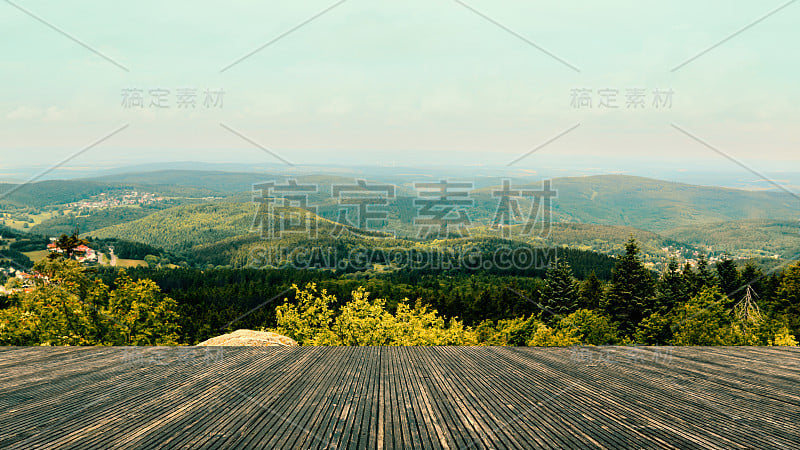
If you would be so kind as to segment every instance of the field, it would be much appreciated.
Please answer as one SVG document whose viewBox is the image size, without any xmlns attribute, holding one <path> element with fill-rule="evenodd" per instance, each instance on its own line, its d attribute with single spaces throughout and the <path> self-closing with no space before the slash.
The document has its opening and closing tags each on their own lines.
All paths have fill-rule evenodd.
<svg viewBox="0 0 800 450">
<path fill-rule="evenodd" d="M 30 214 L 28 215 L 32 221 L 29 223 L 25 221 L 11 219 L 10 215 L 3 217 L 4 224 L 8 227 L 20 231 L 26 231 L 25 224 L 27 223 L 29 228 L 31 228 L 57 216 L 56 212 L 51 211 L 37 214 Z"/>
<path fill-rule="evenodd" d="M 39 250 L 35 251 L 24 252 L 22 253 L 32 260 L 34 263 L 46 258 L 50 251 L 46 250 Z"/>
<path fill-rule="evenodd" d="M 146 267 L 147 263 L 143 260 L 126 259 L 122 259 L 118 258 L 117 261 L 117 267 L 123 268 L 138 267 Z"/>
</svg>

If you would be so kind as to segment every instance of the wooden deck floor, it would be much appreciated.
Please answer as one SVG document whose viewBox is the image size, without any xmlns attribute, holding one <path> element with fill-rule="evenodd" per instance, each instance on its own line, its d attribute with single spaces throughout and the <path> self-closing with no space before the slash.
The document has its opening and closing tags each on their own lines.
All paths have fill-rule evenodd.
<svg viewBox="0 0 800 450">
<path fill-rule="evenodd" d="M 0 348 L 0 448 L 255 448 L 614 448 L 800 448 L 800 350 L 769 348 L 652 348 L 601 347 L 593 348 L 214 348 L 186 347 L 182 348 Z"/>
</svg>

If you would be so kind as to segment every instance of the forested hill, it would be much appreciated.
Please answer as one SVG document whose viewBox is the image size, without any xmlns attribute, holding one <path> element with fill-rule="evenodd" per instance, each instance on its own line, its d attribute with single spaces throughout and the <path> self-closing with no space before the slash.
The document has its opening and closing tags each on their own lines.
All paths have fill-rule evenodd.
<svg viewBox="0 0 800 450">
<path fill-rule="evenodd" d="M 420 242 L 393 238 L 376 233 L 372 236 L 336 232 L 335 223 L 321 217 L 310 215 L 314 219 L 310 236 L 289 233 L 278 239 L 262 239 L 261 234 L 253 230 L 253 221 L 258 209 L 253 203 L 225 201 L 195 205 L 185 205 L 157 212 L 138 220 L 94 231 L 86 234 L 98 238 L 120 238 L 147 243 L 184 256 L 195 265 L 258 267 L 306 266 L 310 268 L 333 268 L 358 271 L 393 265 L 386 255 L 402 258 L 408 257 L 439 258 L 450 261 L 458 260 L 465 255 L 480 255 L 483 261 L 492 261 L 496 252 L 507 251 L 501 257 L 507 257 L 515 249 L 543 248 L 523 242 L 503 240 L 491 237 L 476 237 L 472 239 L 445 239 Z M 605 255 L 577 249 L 559 251 L 574 264 L 577 276 L 585 276 L 594 269 L 599 277 L 609 277 L 613 260 Z M 542 258 L 553 258 L 549 245 L 539 255 L 536 250 L 528 252 Z M 264 215 L 265 220 L 277 221 L 279 217 Z M 319 259 L 314 259 L 308 252 L 319 252 Z M 524 268 L 521 273 L 535 272 Z M 297 213 L 306 211 L 288 208 Z"/>
<path fill-rule="evenodd" d="M 559 193 L 553 204 L 556 221 L 632 227 L 659 233 L 678 227 L 730 221 L 764 219 L 793 219 L 800 215 L 800 204 L 791 196 L 782 192 L 750 191 L 708 186 L 699 186 L 626 175 L 601 175 L 595 176 L 554 178 L 551 186 Z M 278 174 L 210 171 L 172 170 L 157 172 L 115 175 L 96 180 L 105 182 L 112 180 L 140 185 L 167 185 L 200 188 L 231 194 L 251 191 L 253 183 L 274 179 L 281 180 L 288 177 Z M 476 201 L 470 216 L 479 223 L 489 221 L 496 210 L 497 199 L 491 194 L 502 184 L 502 179 L 482 177 L 470 196 Z M 356 176 L 347 177 L 337 173 L 326 174 L 323 170 L 320 174 L 291 176 L 300 182 L 318 184 L 319 193 L 311 198 L 322 206 L 321 215 L 328 217 L 325 210 L 335 206 L 326 200 L 334 183 L 352 183 Z M 414 196 L 413 183 L 434 180 L 430 176 L 412 175 L 393 175 L 391 181 L 397 185 L 398 198 L 389 216 L 397 218 L 409 217 L 402 209 Z M 527 178 L 512 178 L 515 187 L 540 187 L 541 183 Z M 384 182 L 380 179 L 363 176 L 373 182 Z"/>
<path fill-rule="evenodd" d="M 16 184 L 0 183 L 0 207 L 6 208 L 27 207 L 39 208 L 44 206 L 69 203 L 90 197 L 105 192 L 110 192 L 132 188 L 118 183 L 101 182 L 82 180 L 53 180 L 51 181 L 44 181 L 21 185 Z"/>
<path fill-rule="evenodd" d="M 102 238 L 121 237 L 134 241 L 142 242 L 172 251 L 184 251 L 198 245 L 207 244 L 238 236 L 248 235 L 257 209 L 255 204 L 247 202 L 219 201 L 192 205 L 180 206 L 156 212 L 140 219 L 93 231 L 90 235 Z"/>
<path fill-rule="evenodd" d="M 709 247 L 719 252 L 726 252 L 732 254 L 749 254 L 767 257 L 778 255 L 790 259 L 797 259 L 800 255 L 800 224 L 795 220 L 762 220 L 758 219 L 715 223 L 703 227 L 691 226 L 685 226 L 666 231 L 664 235 L 672 239 L 694 245 L 701 245 Z"/>
<path fill-rule="evenodd" d="M 800 204 L 787 194 L 690 185 L 623 175 L 557 178 L 551 181 L 558 194 L 553 201 L 554 225 L 547 241 L 534 243 L 598 251 L 608 254 L 617 254 L 632 234 L 640 242 L 645 255 L 654 254 L 671 245 L 691 251 L 694 246 L 746 252 L 752 250 L 755 257 L 788 256 L 794 246 L 791 224 L 800 214 Z M 252 184 L 271 179 L 282 182 L 287 176 L 261 173 L 181 170 L 119 174 L 92 180 L 46 181 L 27 185 L 3 199 L 13 212 L 14 205 L 30 208 L 67 203 L 109 192 L 138 189 L 171 199 L 143 208 L 101 208 L 63 214 L 59 206 L 47 206 L 58 214 L 42 215 L 29 229 L 35 234 L 54 235 L 77 227 L 93 236 L 125 239 L 149 244 L 173 252 L 195 251 L 207 255 L 209 263 L 224 265 L 237 258 L 243 248 L 259 239 L 250 229 L 257 207 L 251 201 Z M 396 233 L 399 238 L 415 238 L 414 182 L 431 176 L 393 174 L 390 179 L 397 184 L 397 198 L 388 205 L 389 222 L 384 231 Z M 473 238 L 497 237 L 486 230 L 497 212 L 498 200 L 494 194 L 503 180 L 482 177 L 470 195 L 475 204 L 468 211 L 473 227 Z M 317 184 L 317 192 L 309 196 L 309 204 L 317 205 L 322 224 L 337 219 L 341 207 L 331 196 L 331 184 L 355 182 L 331 169 L 317 174 L 297 175 L 298 182 Z M 514 188 L 528 187 L 541 189 L 541 182 L 529 178 L 513 178 Z M 530 211 L 530 202 L 521 198 L 520 210 Z M 226 198 L 209 202 L 206 196 Z M 14 185 L 0 185 L 0 189 L 11 189 Z"/>
<path fill-rule="evenodd" d="M 747 219 L 796 219 L 800 213 L 800 203 L 788 194 L 762 191 L 748 191 L 716 187 L 698 186 L 624 175 L 602 175 L 604 176 L 557 178 L 552 181 L 553 186 L 558 192 L 558 197 L 554 202 L 554 212 L 562 221 L 628 226 L 659 233 L 677 227 Z"/>
<path fill-rule="evenodd" d="M 258 209 L 256 205 L 247 201 L 229 201 L 225 200 L 191 205 L 183 205 L 152 213 L 144 217 L 92 231 L 87 232 L 90 236 L 123 238 L 146 243 L 172 251 L 182 251 L 190 248 L 217 247 L 220 251 L 246 241 L 258 240 L 259 236 L 251 230 L 254 218 Z M 653 251 L 669 242 L 656 234 L 628 227 L 616 227 L 586 224 L 558 223 L 554 225 L 546 244 L 556 246 L 579 245 L 581 241 L 585 242 L 584 248 L 597 250 L 607 253 L 619 252 L 631 236 L 636 237 L 648 251 Z M 329 236 L 334 223 L 324 218 L 318 218 L 317 225 L 323 230 L 319 237 Z M 471 234 L 478 238 L 497 238 L 497 232 L 489 233 L 484 229 L 475 228 Z"/>
</svg>

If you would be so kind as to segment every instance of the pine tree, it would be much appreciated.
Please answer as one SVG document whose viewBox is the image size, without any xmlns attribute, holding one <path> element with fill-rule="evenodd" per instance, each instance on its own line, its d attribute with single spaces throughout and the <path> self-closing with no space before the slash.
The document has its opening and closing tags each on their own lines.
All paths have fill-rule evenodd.
<svg viewBox="0 0 800 450">
<path fill-rule="evenodd" d="M 776 297 L 772 308 L 777 315 L 784 318 L 788 323 L 789 331 L 796 336 L 800 337 L 800 261 L 789 266 L 784 272 L 781 278 L 780 285 L 777 290 Z"/>
<path fill-rule="evenodd" d="M 79 237 L 80 233 L 77 226 L 71 235 L 62 234 L 55 242 L 56 246 L 64 253 L 54 252 L 47 255 L 51 259 L 63 256 L 70 259 L 76 254 L 76 248 L 82 245 L 88 245 L 88 241 Z"/>
<path fill-rule="evenodd" d="M 687 294 L 690 298 L 696 296 L 700 292 L 696 290 L 696 286 L 700 283 L 698 274 L 695 271 L 690 263 L 686 262 L 683 267 L 681 274 L 686 291 Z"/>
<path fill-rule="evenodd" d="M 599 308 L 602 300 L 603 292 L 603 283 L 596 275 L 593 270 L 584 281 L 580 284 L 579 293 L 582 308 L 591 310 L 595 310 Z"/>
<path fill-rule="evenodd" d="M 724 294 L 729 295 L 741 286 L 739 276 L 735 262 L 725 255 L 720 262 L 716 266 L 716 270 L 718 275 L 720 287 Z"/>
<path fill-rule="evenodd" d="M 696 292 L 700 292 L 706 288 L 717 285 L 717 281 L 714 275 L 709 268 L 707 258 L 702 254 L 698 256 L 697 271 L 697 283 L 695 287 Z"/>
<path fill-rule="evenodd" d="M 657 312 L 663 315 L 669 312 L 676 304 L 685 302 L 690 298 L 687 294 L 687 289 L 684 278 L 679 270 L 679 265 L 675 259 L 671 259 L 667 267 L 661 275 L 656 286 L 656 296 L 652 313 Z"/>
<path fill-rule="evenodd" d="M 619 257 L 612 274 L 612 282 L 604 301 L 604 308 L 614 321 L 618 322 L 621 333 L 629 336 L 636 326 L 653 307 L 654 294 L 655 290 L 651 274 L 644 266 L 638 255 L 639 249 L 635 239 L 631 238 L 626 245 L 624 254 Z"/>
<path fill-rule="evenodd" d="M 570 265 L 566 261 L 562 261 L 550 266 L 547 271 L 544 288 L 542 290 L 542 298 L 541 303 L 546 309 L 545 317 L 549 320 L 557 320 L 565 316 L 579 308 L 579 298 L 576 285 Z M 551 317 L 556 314 L 560 317 Z"/>
</svg>

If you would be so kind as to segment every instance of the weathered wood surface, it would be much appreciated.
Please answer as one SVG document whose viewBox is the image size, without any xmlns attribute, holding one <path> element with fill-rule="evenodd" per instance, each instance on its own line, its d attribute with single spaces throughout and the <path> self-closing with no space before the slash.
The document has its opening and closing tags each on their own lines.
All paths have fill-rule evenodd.
<svg viewBox="0 0 800 450">
<path fill-rule="evenodd" d="M 339 448 L 405 449 L 410 448 L 800 448 L 800 350 L 781 348 L 648 348 L 608 347 L 560 348 L 308 348 L 185 347 L 181 348 L 0 348 L 0 448 Z"/>
</svg>

